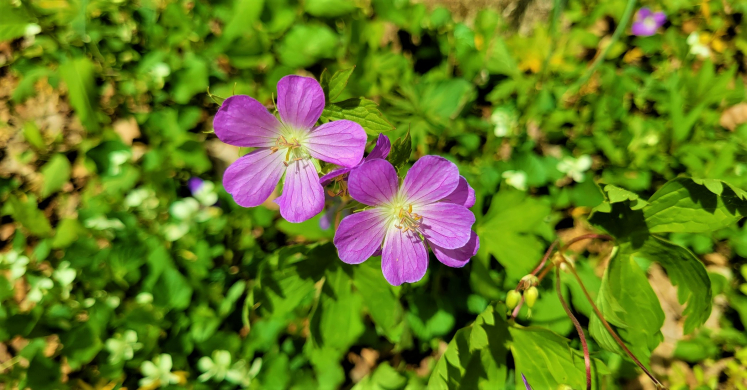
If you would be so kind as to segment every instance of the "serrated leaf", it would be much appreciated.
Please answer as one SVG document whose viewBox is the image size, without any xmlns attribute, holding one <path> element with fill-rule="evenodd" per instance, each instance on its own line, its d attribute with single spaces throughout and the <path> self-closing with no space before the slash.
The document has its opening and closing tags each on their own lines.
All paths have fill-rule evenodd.
<svg viewBox="0 0 747 390">
<path fill-rule="evenodd" d="M 586 389 L 586 379 L 583 353 L 569 347 L 569 340 L 553 332 L 542 328 L 513 326 L 508 328 L 512 339 L 510 348 L 515 362 L 516 372 L 523 373 L 533 388 L 538 389 L 557 389 L 561 385 L 566 385 L 574 389 Z M 596 359 L 592 359 L 592 374 L 598 378 L 592 381 L 594 389 L 599 388 L 601 374 L 610 373 L 603 363 Z M 520 375 L 516 375 L 516 387 L 520 388 L 524 386 Z"/>
<path fill-rule="evenodd" d="M 392 143 L 392 146 L 389 154 L 387 160 L 398 170 L 403 166 L 409 161 L 412 150 L 412 141 L 410 137 L 410 133 L 409 129 L 405 136 L 399 138 Z"/>
<path fill-rule="evenodd" d="M 41 197 L 45 198 L 51 194 L 61 189 L 66 182 L 70 179 L 71 167 L 69 160 L 63 154 L 55 154 L 41 169 L 43 180 L 41 191 Z"/>
<path fill-rule="evenodd" d="M 327 104 L 322 114 L 322 118 L 327 121 L 331 121 L 345 119 L 356 122 L 362 126 L 368 134 L 377 136 L 379 133 L 389 131 L 395 128 L 390 124 L 379 110 L 377 104 L 370 100 L 363 98 L 352 98 L 340 102 Z"/>
<path fill-rule="evenodd" d="M 678 299 L 680 303 L 687 305 L 682 315 L 687 317 L 684 324 L 684 333 L 688 334 L 704 323 L 710 315 L 712 307 L 712 298 L 711 281 L 703 263 L 688 250 L 661 238 L 651 235 L 640 247 L 634 248 L 633 256 L 639 256 L 658 263 L 665 269 L 670 280 L 678 289 Z"/>
<path fill-rule="evenodd" d="M 328 101 L 330 102 L 336 99 L 343 91 L 347 85 L 349 79 L 353 72 L 356 67 L 353 67 L 349 69 L 342 70 L 335 72 L 329 80 L 329 86 Z"/>
<path fill-rule="evenodd" d="M 721 197 L 712 191 L 715 187 L 715 182 L 709 181 L 710 189 L 705 185 L 701 185 L 689 178 L 678 178 L 668 182 L 649 199 L 649 205 L 643 209 L 646 224 L 651 233 L 677 232 L 688 233 L 710 232 L 728 226 L 737 221 L 747 214 L 747 202 L 729 186 L 721 186 L 723 191 Z"/>
<path fill-rule="evenodd" d="M 631 209 L 636 210 L 640 209 L 649 204 L 644 199 L 640 199 L 638 194 L 632 192 L 614 185 L 607 185 L 603 188 L 607 195 L 610 203 L 616 203 L 623 202 L 627 200 L 631 202 Z"/>
<path fill-rule="evenodd" d="M 616 328 L 617 333 L 644 365 L 648 366 L 651 353 L 664 338 L 660 330 L 664 322 L 664 315 L 657 297 L 650 285 L 645 273 L 640 268 L 634 259 L 634 251 L 630 242 L 626 242 L 620 246 L 610 260 L 608 267 L 605 271 L 596 301 L 597 306 L 607 321 Z M 589 331 L 592 337 L 605 349 L 625 356 L 624 351 L 620 348 L 596 315 L 592 314 L 590 318 Z"/>
<path fill-rule="evenodd" d="M 503 388 L 505 384 L 507 371 L 506 362 L 507 352 L 506 341 L 508 337 L 508 328 L 503 316 L 506 310 L 505 306 L 497 305 L 496 307 L 490 306 L 480 315 L 473 324 L 457 331 L 444 353 L 436 365 L 428 383 L 428 389 L 474 389 Z"/>
<path fill-rule="evenodd" d="M 99 130 L 99 125 L 96 116 L 95 110 L 97 98 L 95 89 L 94 70 L 94 64 L 86 57 L 78 57 L 62 64 L 59 69 L 62 78 L 67 86 L 71 104 L 75 110 L 81 121 L 89 130 Z"/>
</svg>

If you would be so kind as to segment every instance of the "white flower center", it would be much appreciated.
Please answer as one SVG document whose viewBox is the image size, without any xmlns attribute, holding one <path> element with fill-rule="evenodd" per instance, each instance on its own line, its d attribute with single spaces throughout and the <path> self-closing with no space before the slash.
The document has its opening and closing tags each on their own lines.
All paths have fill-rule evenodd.
<svg viewBox="0 0 747 390">
<path fill-rule="evenodd" d="M 294 161 L 299 161 L 309 156 L 308 155 L 305 144 L 308 137 L 308 131 L 296 129 L 288 126 L 283 126 L 280 137 L 276 141 L 276 145 L 270 148 L 272 153 L 283 151 L 285 154 L 285 164 L 287 165 Z"/>
</svg>

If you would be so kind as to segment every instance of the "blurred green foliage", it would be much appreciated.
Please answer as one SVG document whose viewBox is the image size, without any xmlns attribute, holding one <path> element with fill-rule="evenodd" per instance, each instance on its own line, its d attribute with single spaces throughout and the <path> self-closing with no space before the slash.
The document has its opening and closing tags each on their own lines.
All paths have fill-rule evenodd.
<svg viewBox="0 0 747 390">
<path fill-rule="evenodd" d="M 467 1 L 345 0 L 117 0 L 13 0 L 0 2 L 0 300 L 0 379 L 10 387 L 39 389 L 192 388 L 322 389 L 517 388 L 523 372 L 537 389 L 557 383 L 584 386 L 579 339 L 559 303 L 553 278 L 543 281 L 531 319 L 523 308 L 517 321 L 528 327 L 507 326 L 501 301 L 536 264 L 551 241 L 591 232 L 590 221 L 617 237 L 621 246 L 608 263 L 610 248 L 595 244 L 576 250 L 577 270 L 590 292 L 642 360 L 659 353 L 670 362 L 652 369 L 673 388 L 717 388 L 719 382 L 745 389 L 747 305 L 747 228 L 741 223 L 741 189 L 747 189 L 747 111 L 745 106 L 746 1 L 666 1 L 647 4 L 668 14 L 668 23 L 652 37 L 613 36 L 628 1 L 535 1 L 523 9 L 512 1 L 482 9 Z M 215 102 L 234 94 L 249 94 L 271 108 L 276 81 L 288 74 L 313 75 L 322 81 L 328 101 L 323 120 L 354 118 L 373 136 L 387 131 L 398 168 L 425 154 L 440 154 L 455 162 L 476 191 L 475 211 L 482 249 L 465 269 L 450 269 L 433 260 L 425 279 L 415 284 L 392 288 L 383 278 L 376 257 L 356 267 L 341 263 L 318 218 L 298 225 L 287 223 L 271 207 L 239 208 L 220 186 L 222 170 L 243 151 L 222 145 L 211 133 Z M 639 377 L 632 362 L 617 354 L 570 275 L 563 275 L 563 293 L 590 332 L 596 387 L 620 388 Z M 217 200 L 191 195 L 186 184 L 192 176 L 212 182 Z M 677 197 L 676 210 L 662 194 Z M 681 173 L 698 180 L 676 179 Z"/>
</svg>

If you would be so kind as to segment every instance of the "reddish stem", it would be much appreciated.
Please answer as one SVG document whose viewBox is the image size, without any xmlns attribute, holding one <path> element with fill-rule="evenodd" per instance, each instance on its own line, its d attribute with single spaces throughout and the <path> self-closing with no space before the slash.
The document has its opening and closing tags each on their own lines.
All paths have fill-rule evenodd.
<svg viewBox="0 0 747 390">
<path fill-rule="evenodd" d="M 588 347 L 583 329 L 580 324 L 571 311 L 564 299 L 561 290 L 560 267 L 555 268 L 556 281 L 555 281 L 558 297 L 567 315 L 572 321 L 580 338 L 584 355 L 584 361 L 586 373 L 586 389 L 591 390 L 592 383 L 591 372 L 591 365 Z"/>
</svg>

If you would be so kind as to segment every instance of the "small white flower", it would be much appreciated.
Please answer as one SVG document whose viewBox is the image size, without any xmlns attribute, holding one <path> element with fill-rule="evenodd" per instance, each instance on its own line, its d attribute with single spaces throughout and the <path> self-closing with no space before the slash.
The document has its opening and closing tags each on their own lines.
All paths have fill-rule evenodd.
<svg viewBox="0 0 747 390">
<path fill-rule="evenodd" d="M 158 203 L 158 199 L 156 196 L 155 192 L 150 189 L 146 188 L 139 188 L 129 192 L 124 201 L 124 205 L 128 208 L 136 208 L 141 206 L 145 208 L 150 209 L 157 207 Z"/>
<path fill-rule="evenodd" d="M 203 383 L 211 379 L 216 382 L 226 381 L 246 387 L 250 385 L 251 381 L 258 373 L 261 367 L 262 362 L 261 358 L 255 359 L 250 369 L 244 360 L 239 360 L 231 366 L 231 356 L 229 351 L 223 350 L 217 350 L 212 353 L 212 357 L 202 357 L 198 362 L 198 368 L 204 373 L 197 378 Z"/>
<path fill-rule="evenodd" d="M 527 177 L 526 173 L 522 171 L 516 171 L 511 170 L 503 172 L 502 177 L 506 180 L 506 184 L 511 186 L 522 191 L 526 191 L 527 187 L 526 185 Z"/>
<path fill-rule="evenodd" d="M 117 175 L 121 173 L 121 166 L 127 162 L 131 158 L 132 154 L 130 151 L 122 150 L 117 150 L 119 151 L 114 151 L 109 154 L 109 163 L 110 161 L 109 174 L 112 175 Z"/>
<path fill-rule="evenodd" d="M 169 209 L 170 213 L 175 219 L 184 221 L 192 218 L 196 215 L 200 208 L 199 202 L 194 198 L 189 197 L 174 202 Z"/>
<path fill-rule="evenodd" d="M 584 173 L 590 169 L 592 164 L 592 160 L 590 156 L 586 155 L 583 155 L 578 158 L 568 157 L 563 158 L 557 165 L 557 169 L 561 172 L 571 177 L 575 181 L 581 183 L 584 179 Z"/>
<path fill-rule="evenodd" d="M 70 263 L 67 261 L 62 261 L 59 266 L 53 273 L 52 277 L 59 283 L 62 288 L 62 298 L 65 299 L 69 298 L 70 292 L 72 289 L 72 283 L 76 277 L 76 270 L 70 268 Z"/>
<path fill-rule="evenodd" d="M 690 46 L 690 53 L 697 56 L 702 58 L 706 58 L 710 57 L 711 53 L 710 48 L 702 42 L 701 43 L 700 34 L 696 32 L 692 32 L 687 38 L 687 42 Z"/>
<path fill-rule="evenodd" d="M 41 301 L 43 297 L 54 285 L 54 282 L 50 279 L 45 277 L 36 280 L 32 285 L 32 287 L 27 295 L 27 298 L 29 301 L 37 303 Z"/>
<path fill-rule="evenodd" d="M 490 121 L 495 127 L 494 129 L 494 133 L 496 137 L 504 137 L 510 134 L 511 130 L 516 126 L 516 118 L 514 114 L 511 109 L 504 107 L 496 107 L 491 116 Z"/>
<path fill-rule="evenodd" d="M 166 240 L 171 242 L 176 241 L 183 237 L 189 230 L 189 225 L 185 223 L 170 223 L 165 226 L 164 231 L 164 235 Z"/>
<path fill-rule="evenodd" d="M 209 181 L 204 181 L 200 187 L 195 191 L 193 195 L 202 205 L 207 206 L 211 206 L 215 204 L 218 199 L 218 195 L 215 189 L 215 184 Z"/>
<path fill-rule="evenodd" d="M 154 298 L 152 294 L 147 292 L 143 292 L 139 294 L 138 294 L 135 299 L 137 303 L 142 304 L 148 304 L 152 303 Z"/>
<path fill-rule="evenodd" d="M 171 372 L 172 366 L 172 359 L 170 355 L 166 354 L 161 354 L 160 356 L 156 356 L 152 361 L 144 361 L 141 366 L 141 371 L 144 376 L 139 382 L 141 387 L 166 387 L 171 384 L 177 384 L 180 380 L 179 376 Z"/>
<path fill-rule="evenodd" d="M 29 262 L 29 258 L 25 256 L 21 255 L 15 251 L 10 251 L 10 252 L 0 255 L 0 264 L 4 264 L 8 266 L 10 270 L 10 282 L 14 281 L 22 276 L 26 273 L 27 266 Z"/>
<path fill-rule="evenodd" d="M 121 230 L 125 228 L 124 224 L 118 219 L 107 219 L 104 215 L 100 215 L 95 217 L 87 219 L 83 224 L 88 228 L 98 230 L 106 230 L 110 229 L 115 230 Z"/>
<path fill-rule="evenodd" d="M 24 37 L 29 38 L 33 37 L 41 32 L 41 27 L 37 24 L 33 23 L 29 23 L 31 24 L 26 25 L 24 32 Z"/>
<path fill-rule="evenodd" d="M 132 330 L 127 330 L 122 334 L 115 334 L 114 338 L 108 339 L 105 344 L 107 350 L 110 352 L 109 363 L 116 364 L 122 361 L 130 360 L 134 357 L 134 352 L 141 349 L 143 345 L 137 341 L 137 333 Z"/>
</svg>

